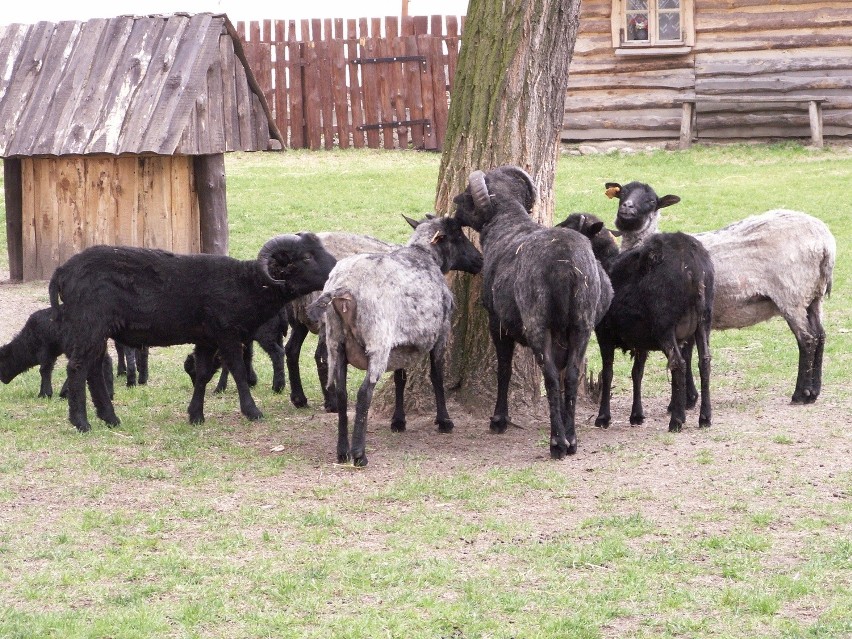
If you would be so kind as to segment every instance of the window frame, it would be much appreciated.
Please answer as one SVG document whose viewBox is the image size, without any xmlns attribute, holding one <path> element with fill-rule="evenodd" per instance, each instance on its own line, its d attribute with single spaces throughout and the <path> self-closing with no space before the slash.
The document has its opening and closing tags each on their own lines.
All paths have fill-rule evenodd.
<svg viewBox="0 0 852 639">
<path fill-rule="evenodd" d="M 627 26 L 627 0 L 613 0 L 611 17 L 612 43 L 617 55 L 634 55 L 639 54 L 662 55 L 674 55 L 689 52 L 695 43 L 694 15 L 694 0 L 681 0 L 681 40 L 657 41 L 657 12 L 658 0 L 648 0 L 649 27 L 653 25 L 653 29 L 649 29 L 649 40 L 643 41 L 625 41 Z"/>
</svg>

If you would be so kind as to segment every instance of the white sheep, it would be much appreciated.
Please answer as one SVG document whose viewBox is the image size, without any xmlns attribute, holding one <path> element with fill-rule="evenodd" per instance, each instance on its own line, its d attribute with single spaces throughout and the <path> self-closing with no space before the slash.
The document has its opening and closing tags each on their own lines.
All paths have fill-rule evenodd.
<svg viewBox="0 0 852 639">
<path fill-rule="evenodd" d="M 354 255 L 339 261 L 329 276 L 321 295 L 308 309 L 308 318 L 315 322 L 325 315 L 329 370 L 329 386 L 334 383 L 337 397 L 338 417 L 337 459 L 341 463 L 351 460 L 355 466 L 366 466 L 365 442 L 366 422 L 375 386 L 383 372 L 393 370 L 396 387 L 396 408 L 391 428 L 397 432 L 406 429 L 402 401 L 405 380 L 404 369 L 428 352 L 430 357 L 430 377 L 436 397 L 437 411 L 436 422 L 441 432 L 450 432 L 453 427 L 446 408 L 443 383 L 443 355 L 449 334 L 453 297 L 443 275 L 452 269 L 478 273 L 482 265 L 482 256 L 465 235 L 459 222 L 446 216 L 418 223 L 408 219 L 415 229 L 407 245 L 388 253 Z M 351 448 L 349 444 L 346 385 L 348 363 L 367 372 L 358 392 Z"/>
<path fill-rule="evenodd" d="M 737 222 L 718 230 L 695 234 L 710 253 L 715 269 L 715 291 L 712 328 L 717 329 L 744 328 L 780 315 L 786 320 L 798 343 L 799 359 L 797 382 L 792 398 L 794 404 L 813 403 L 820 394 L 825 333 L 822 323 L 822 299 L 830 293 L 836 254 L 836 242 L 828 227 L 819 219 L 798 211 L 775 209 Z M 616 226 L 622 233 L 622 249 L 639 244 L 657 230 L 660 208 L 680 202 L 680 197 L 669 194 L 660 199 L 649 185 L 636 182 L 622 186 L 616 183 L 606 183 L 607 194 L 620 198 Z M 697 396 L 691 374 L 688 379 L 691 402 Z"/>
</svg>

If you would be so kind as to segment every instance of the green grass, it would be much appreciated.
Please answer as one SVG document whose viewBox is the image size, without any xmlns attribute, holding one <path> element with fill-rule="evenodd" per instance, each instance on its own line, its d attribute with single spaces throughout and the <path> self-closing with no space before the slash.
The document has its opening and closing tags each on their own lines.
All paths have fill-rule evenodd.
<svg viewBox="0 0 852 639">
<path fill-rule="evenodd" d="M 363 472 L 334 465 L 334 418 L 294 408 L 270 391 L 271 371 L 261 355 L 255 397 L 267 417 L 255 424 L 240 418 L 234 390 L 206 399 L 206 423 L 190 427 L 185 412 L 191 389 L 180 365 L 188 348 L 156 349 L 148 387 L 116 389 L 121 428 L 108 429 L 92 415 L 93 431 L 81 437 L 68 425 L 65 402 L 38 400 L 35 369 L 0 391 L 0 637 L 82 639 L 326 637 L 649 639 L 773 638 L 840 639 L 852 636 L 852 437 L 847 424 L 852 406 L 852 284 L 850 276 L 852 154 L 839 150 L 810 151 L 796 145 L 694 148 L 686 152 L 561 157 L 556 182 L 557 220 L 574 211 L 590 211 L 611 222 L 616 206 L 603 195 L 603 182 L 640 179 L 683 200 L 664 212 L 663 229 L 706 230 L 776 206 L 805 210 L 827 221 L 839 243 L 833 294 L 826 306 L 825 390 L 816 407 L 786 407 L 797 365 L 795 342 L 782 321 L 712 335 L 715 426 L 670 435 L 659 415 L 632 429 L 621 414 L 607 432 L 582 425 L 579 455 L 562 463 L 547 460 L 546 438 L 538 425 L 492 437 L 483 422 L 456 415 L 456 433 L 439 438 L 429 420 L 397 435 L 379 418 L 371 420 L 369 444 L 379 450 Z M 402 243 L 410 232 L 399 213 L 415 216 L 432 209 L 439 156 L 427 153 L 356 151 L 279 153 L 227 157 L 231 254 L 250 259 L 266 238 L 281 231 L 346 229 Z M 664 407 L 668 384 L 660 356 L 647 366 L 645 396 Z M 303 350 L 302 374 L 312 407 L 321 404 L 309 341 Z M 629 359 L 621 356 L 614 395 L 629 404 Z M 38 283 L 20 286 L 21 294 L 45 301 Z M 592 368 L 597 358 L 594 342 L 588 351 Z"/>
</svg>

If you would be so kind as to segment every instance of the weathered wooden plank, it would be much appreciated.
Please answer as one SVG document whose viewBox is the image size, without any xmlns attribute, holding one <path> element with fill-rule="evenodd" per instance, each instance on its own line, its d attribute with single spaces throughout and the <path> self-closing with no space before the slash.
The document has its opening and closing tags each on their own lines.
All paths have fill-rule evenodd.
<svg viewBox="0 0 852 639">
<path fill-rule="evenodd" d="M 328 40 L 316 41 L 317 62 L 319 66 L 318 77 L 320 107 L 322 118 L 323 145 L 326 150 L 332 149 L 334 145 L 334 114 L 333 69 Z"/>
<path fill-rule="evenodd" d="M 170 169 L 171 205 L 171 227 L 172 241 L 170 249 L 177 253 L 187 254 L 192 253 L 193 235 L 195 230 L 192 226 L 192 199 L 190 187 L 192 168 L 192 158 L 188 156 L 177 156 L 172 158 Z"/>
<path fill-rule="evenodd" d="M 429 30 L 429 21 L 428 16 L 413 16 L 412 20 L 413 24 L 413 35 L 423 35 L 428 34 Z"/>
<path fill-rule="evenodd" d="M 37 199 L 38 194 L 35 182 L 35 164 L 37 160 L 33 158 L 22 158 L 21 163 L 22 175 L 21 179 L 22 189 L 22 233 L 21 237 L 22 249 L 22 277 L 24 281 L 30 281 L 38 278 L 37 271 L 38 258 L 37 251 L 36 221 L 38 204 Z"/>
<path fill-rule="evenodd" d="M 85 177 L 81 194 L 84 195 L 83 205 L 85 210 L 87 229 L 87 245 L 106 244 L 115 244 L 118 212 L 113 195 L 113 178 L 114 162 L 113 158 L 104 156 L 87 156 L 83 161 L 85 168 Z"/>
<path fill-rule="evenodd" d="M 53 164 L 53 172 L 57 177 L 58 182 L 52 196 L 56 202 L 56 236 L 55 241 L 58 252 L 56 260 L 57 264 L 63 263 L 73 255 L 94 244 L 94 219 L 97 214 L 88 212 L 86 176 L 87 160 L 86 156 L 62 156 L 58 158 L 44 159 L 40 162 L 49 162 Z M 114 208 L 113 217 L 117 213 Z"/>
<path fill-rule="evenodd" d="M 406 85 L 407 102 L 411 121 L 424 119 L 424 106 L 422 90 L 421 77 L 425 75 L 421 64 L 417 62 L 405 62 L 403 66 Z M 424 125 L 415 125 L 410 128 L 412 146 L 417 149 L 424 149 Z M 415 56 L 419 55 L 416 36 L 411 35 L 404 38 L 405 56 Z"/>
<path fill-rule="evenodd" d="M 377 68 L 378 86 L 379 90 L 378 97 L 379 116 L 378 122 L 387 124 L 394 121 L 395 116 L 391 100 L 392 89 L 390 85 L 392 77 L 390 63 L 378 63 Z M 394 142 L 395 132 L 393 127 L 387 126 L 381 129 L 384 149 L 394 149 Z M 380 58 L 389 57 L 385 39 L 376 39 L 375 55 Z"/>
<path fill-rule="evenodd" d="M 33 87 L 42 70 L 42 60 L 45 52 L 50 42 L 54 26 L 48 23 L 40 22 L 34 26 L 23 44 L 18 60 L 18 64 L 6 89 L 3 105 L 5 118 L 0 123 L 0 140 L 10 140 L 17 126 L 18 118 L 28 102 Z M 8 147 L 5 153 L 9 153 Z"/>
<path fill-rule="evenodd" d="M 311 40 L 315 42 L 319 41 L 323 39 L 322 34 L 322 19 L 311 19 Z"/>
<path fill-rule="evenodd" d="M 200 230 L 200 209 L 198 193 L 196 184 L 195 167 L 195 157 L 187 157 L 187 166 L 189 183 L 190 208 L 189 212 L 190 244 L 190 253 L 201 253 Z M 223 154 L 212 154 L 218 156 L 223 157 Z"/>
<path fill-rule="evenodd" d="M 59 239 L 57 221 L 60 203 L 82 208 L 82 180 L 76 177 L 83 172 L 75 170 L 69 174 L 59 175 L 58 164 L 68 162 L 65 158 L 38 159 L 35 165 L 36 188 L 38 192 L 36 215 L 36 229 L 37 279 L 48 279 L 59 263 Z M 76 161 L 72 160 L 78 166 Z"/>
<path fill-rule="evenodd" d="M 370 20 L 371 24 L 370 36 L 375 39 L 379 39 L 383 37 L 382 28 L 382 19 L 377 17 Z"/>
<path fill-rule="evenodd" d="M 667 90 L 663 89 L 651 90 L 641 93 L 630 91 L 610 92 L 604 89 L 576 91 L 567 95 L 564 108 L 566 116 L 570 117 L 574 114 L 580 112 L 594 113 L 599 111 L 632 110 L 650 109 L 664 107 L 680 107 L 676 100 L 691 97 L 692 92 Z"/>
<path fill-rule="evenodd" d="M 25 46 L 31 25 L 12 24 L 0 27 L 2 35 L 0 39 L 0 55 L 4 60 L 17 60 L 16 67 L 20 68 L 23 59 L 20 55 L 21 49 Z M 13 109 L 5 110 L 10 104 L 4 101 L 9 88 L 17 75 L 17 70 L 14 66 L 10 73 L 0 73 L 0 104 L 4 109 L 0 114 L 5 119 L 11 117 L 14 113 Z M 0 136 L 0 156 L 8 155 L 6 151 L 7 138 Z"/>
<path fill-rule="evenodd" d="M 638 92 L 645 90 L 662 89 L 681 90 L 693 88 L 695 83 L 694 74 L 685 69 L 677 72 L 663 72 L 659 71 L 624 74 L 615 74 L 605 79 L 596 74 L 573 74 L 569 75 L 568 91 L 587 89 L 605 89 L 614 93 L 624 90 L 630 90 Z"/>
<path fill-rule="evenodd" d="M 58 23 L 48 42 L 43 54 L 36 62 L 42 68 L 35 76 L 30 87 L 26 110 L 29 127 L 20 127 L 10 132 L 10 140 L 8 144 L 8 153 L 18 155 L 32 155 L 46 125 L 48 110 L 56 94 L 56 90 L 63 73 L 68 71 L 67 66 L 70 56 L 77 44 L 81 29 L 81 23 L 68 21 Z"/>
<path fill-rule="evenodd" d="M 364 115 L 365 125 L 376 124 L 381 122 L 380 98 L 379 91 L 376 64 L 361 64 L 360 66 L 363 84 Z M 373 37 L 362 41 L 359 51 L 359 58 L 372 58 L 377 57 L 376 41 Z M 366 134 L 368 148 L 380 148 L 380 135 L 378 129 L 367 129 Z"/>
<path fill-rule="evenodd" d="M 697 77 L 695 86 L 698 93 L 715 94 L 789 94 L 794 95 L 798 93 L 807 94 L 819 94 L 826 85 L 825 78 L 822 82 L 818 78 L 810 77 L 780 76 L 772 78 L 757 77 L 747 78 L 717 78 Z M 852 77 L 832 78 L 831 84 L 834 89 L 852 90 Z"/>
<path fill-rule="evenodd" d="M 225 133 L 225 122 L 230 116 L 226 112 L 224 107 L 225 103 L 223 92 L 223 85 L 221 59 L 216 55 L 206 75 L 207 96 L 200 96 L 197 101 L 199 138 L 198 149 L 203 154 L 223 152 L 226 148 Z M 206 107 L 202 113 L 201 106 Z"/>
<path fill-rule="evenodd" d="M 442 149 L 448 123 L 448 112 L 447 79 L 445 75 L 445 67 L 443 59 L 443 49 L 441 37 L 431 36 L 426 43 L 431 47 L 432 87 L 434 106 L 434 115 L 433 128 L 437 151 Z"/>
<path fill-rule="evenodd" d="M 349 115 L 348 96 L 346 82 L 346 68 L 347 64 L 344 51 L 344 43 L 342 39 L 329 41 L 328 46 L 332 72 L 332 96 L 336 118 L 338 146 L 343 149 L 349 148 L 351 132 L 349 122 Z"/>
<path fill-rule="evenodd" d="M 274 88 L 272 67 L 273 63 L 272 58 L 272 45 L 266 41 L 258 44 L 258 65 L 251 68 L 255 78 L 262 89 L 262 93 L 267 104 L 272 108 L 275 103 L 275 92 Z"/>
<path fill-rule="evenodd" d="M 288 73 L 287 50 L 286 45 L 280 41 L 274 45 L 276 58 L 274 64 L 275 75 L 274 106 L 275 121 L 284 138 L 286 144 L 288 144 L 290 123 L 288 104 Z"/>
<path fill-rule="evenodd" d="M 458 20 L 456 16 L 447 16 L 446 20 L 447 24 L 447 35 L 445 39 L 447 50 L 447 60 L 448 74 L 450 93 L 452 93 L 454 87 L 455 75 L 458 62 L 460 39 Z"/>
<path fill-rule="evenodd" d="M 142 161 L 138 156 L 116 158 L 114 162 L 114 173 L 117 187 L 114 191 L 114 195 L 118 214 L 118 222 L 116 230 L 116 245 L 142 246 L 141 236 L 139 234 L 139 205 L 140 177 L 139 172 Z"/>
<path fill-rule="evenodd" d="M 431 37 L 427 35 L 416 36 L 418 55 L 426 56 L 427 60 L 425 73 L 421 73 L 421 87 L 424 118 L 428 119 L 430 123 L 424 126 L 424 149 L 434 150 L 439 147 L 435 124 L 436 120 L 436 103 L 439 99 L 443 99 L 443 93 L 439 96 L 435 94 L 436 84 L 433 77 L 438 64 L 433 58 L 431 47 Z"/>
<path fill-rule="evenodd" d="M 444 36 L 443 25 L 443 15 L 432 15 L 430 19 L 430 34 L 434 36 Z"/>
<path fill-rule="evenodd" d="M 801 9 L 766 3 L 761 6 L 759 11 L 747 12 L 726 10 L 715 12 L 702 9 L 697 13 L 696 26 L 701 34 L 718 33 L 730 34 L 741 33 L 758 33 L 764 31 L 786 31 L 791 34 L 799 33 L 805 35 L 827 28 L 849 30 L 852 26 L 852 17 L 848 7 L 838 8 L 823 6 L 817 12 L 810 8 Z"/>
<path fill-rule="evenodd" d="M 355 20 L 348 20 L 347 25 L 348 41 L 346 45 L 346 56 L 349 81 L 349 101 L 352 120 L 351 125 L 353 144 L 354 148 L 363 148 L 365 144 L 365 133 L 357 128 L 364 124 L 363 93 L 361 82 L 361 74 L 359 66 L 350 62 L 358 56 L 358 41 L 356 37 L 356 25 Z"/>
<path fill-rule="evenodd" d="M 169 250 L 172 245 L 172 238 L 170 214 L 171 208 L 170 167 L 171 157 L 165 156 L 152 156 L 143 158 L 142 167 L 142 188 L 140 194 L 140 216 L 143 222 L 142 242 L 145 247 Z"/>
<path fill-rule="evenodd" d="M 19 281 L 23 279 L 23 207 L 22 160 L 17 158 L 5 158 L 3 162 L 6 228 L 7 247 L 10 276 L 10 281 Z"/>
<path fill-rule="evenodd" d="M 308 42 L 304 49 L 304 60 L 305 64 L 303 72 L 305 99 L 306 140 L 310 149 L 317 150 L 321 147 L 322 141 L 320 70 L 317 48 L 317 42 Z"/>
<path fill-rule="evenodd" d="M 400 27 L 400 36 L 402 37 L 414 35 L 414 22 L 413 17 L 409 15 L 402 16 Z"/>
<path fill-rule="evenodd" d="M 698 37 L 694 51 L 696 55 L 703 53 L 712 53 L 722 51 L 745 51 L 782 50 L 802 48 L 810 48 L 833 47 L 848 45 L 848 34 L 842 31 L 825 30 L 811 34 L 788 33 L 782 32 L 756 32 L 749 36 L 740 33 L 736 38 L 708 37 L 704 38 Z"/>
<path fill-rule="evenodd" d="M 288 44 L 290 89 L 289 95 L 290 119 L 290 148 L 306 148 L 306 120 L 304 110 L 304 75 L 303 56 L 308 45 L 291 40 Z M 292 28 L 289 33 L 293 34 Z"/>
<path fill-rule="evenodd" d="M 199 216 L 199 232 L 200 252 L 205 253 L 223 255 L 228 255 L 228 222 L 224 154 L 197 156 L 193 159 L 193 167 L 196 190 L 198 194 Z"/>
<path fill-rule="evenodd" d="M 183 35 L 190 24 L 190 18 L 182 16 L 174 16 L 165 21 L 165 28 L 154 46 L 146 72 L 142 74 L 138 88 L 130 102 L 126 119 L 122 125 L 118 140 L 118 148 L 129 148 L 154 152 L 158 151 L 148 144 L 148 139 L 157 139 L 156 130 L 167 123 L 155 122 L 153 116 L 161 95 L 166 88 L 166 82 Z M 86 149 L 88 153 L 102 150 L 94 146 Z"/>
<path fill-rule="evenodd" d="M 239 115 L 237 108 L 236 68 L 238 64 L 235 54 L 233 40 L 224 33 L 219 39 L 219 61 L 221 68 L 223 110 L 225 115 L 224 122 L 225 151 L 234 151 L 240 148 L 239 132 L 240 128 Z"/>
<path fill-rule="evenodd" d="M 254 135 L 255 143 L 253 148 L 256 150 L 268 150 L 270 146 L 270 142 L 271 136 L 266 116 L 260 96 L 254 93 L 251 94 L 252 104 L 252 121 L 254 125 Z"/>
<path fill-rule="evenodd" d="M 393 63 L 391 66 L 391 84 L 392 90 L 391 101 L 394 113 L 394 118 L 398 121 L 406 121 L 410 119 L 407 107 L 406 86 L 404 71 L 404 63 Z M 405 45 L 404 41 L 398 38 L 394 38 L 389 44 L 391 46 L 390 55 L 397 57 L 405 55 Z M 399 127 L 397 130 L 398 146 L 402 149 L 407 149 L 409 141 L 409 131 L 408 127 Z"/>
<path fill-rule="evenodd" d="M 235 62 L 234 73 L 236 90 L 235 95 L 236 110 L 239 122 L 239 149 L 247 151 L 253 150 L 254 146 L 254 126 L 252 122 L 252 117 L 253 113 L 251 96 L 253 95 L 248 83 L 248 79 L 244 67 L 240 64 Z"/>
</svg>

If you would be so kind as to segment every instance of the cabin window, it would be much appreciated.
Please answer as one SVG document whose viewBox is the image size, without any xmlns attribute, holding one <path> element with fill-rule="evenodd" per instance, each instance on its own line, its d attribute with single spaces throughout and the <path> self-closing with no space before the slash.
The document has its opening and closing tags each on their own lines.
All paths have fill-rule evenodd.
<svg viewBox="0 0 852 639">
<path fill-rule="evenodd" d="M 613 34 L 613 45 L 617 48 L 656 48 L 692 46 L 694 42 L 694 35 L 692 25 L 692 10 L 693 0 L 613 0 L 612 26 Z"/>
</svg>

